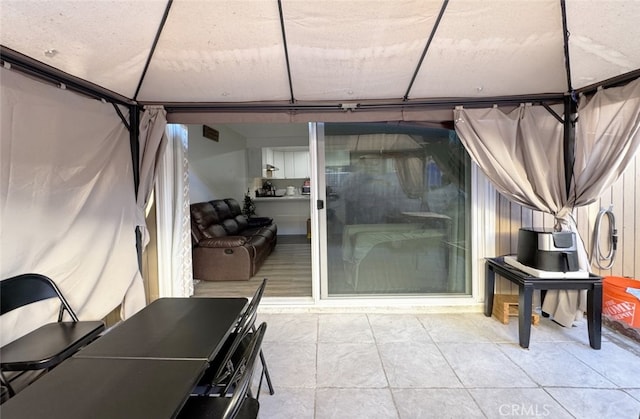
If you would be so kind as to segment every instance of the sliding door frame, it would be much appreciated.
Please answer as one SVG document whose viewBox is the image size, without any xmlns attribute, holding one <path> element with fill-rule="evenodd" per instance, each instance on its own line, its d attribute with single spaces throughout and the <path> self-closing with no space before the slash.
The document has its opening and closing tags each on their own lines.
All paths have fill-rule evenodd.
<svg viewBox="0 0 640 419">
<path fill-rule="evenodd" d="M 381 296 L 377 297 L 365 296 L 361 297 L 329 296 L 328 291 L 327 229 L 326 204 L 325 157 L 324 153 L 325 139 L 325 124 L 321 122 L 309 123 L 312 184 L 311 198 L 313 203 L 311 210 L 312 230 L 312 247 L 313 297 L 316 305 L 321 306 L 374 307 L 378 306 L 413 307 L 419 306 L 423 308 L 449 306 L 473 306 L 479 311 L 483 302 L 485 277 L 484 258 L 495 256 L 496 239 L 495 226 L 497 193 L 488 180 L 481 172 L 475 163 L 471 163 L 471 186 L 469 250 L 470 254 L 470 293 L 463 295 L 426 295 L 410 297 Z M 317 203 L 321 203 L 322 209 L 318 209 Z"/>
</svg>

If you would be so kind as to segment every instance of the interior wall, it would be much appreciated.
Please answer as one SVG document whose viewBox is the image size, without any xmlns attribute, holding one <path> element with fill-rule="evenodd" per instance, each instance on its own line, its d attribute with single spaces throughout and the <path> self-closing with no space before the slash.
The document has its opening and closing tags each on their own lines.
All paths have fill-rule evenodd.
<svg viewBox="0 0 640 419">
<path fill-rule="evenodd" d="M 579 232 L 583 240 L 588 253 L 590 255 L 594 238 L 593 234 L 597 214 L 601 208 L 607 209 L 612 205 L 619 237 L 617 255 L 612 269 L 602 270 L 592 264 L 592 272 L 604 276 L 627 276 L 640 280 L 640 152 L 618 180 L 602 195 L 598 201 L 588 206 L 575 209 L 574 214 Z M 513 254 L 517 253 L 517 243 L 518 231 L 519 227 L 538 227 L 553 228 L 555 219 L 550 215 L 528 209 L 515 204 L 498 194 L 497 203 L 496 225 L 497 229 L 497 255 Z M 508 293 L 517 293 L 516 286 L 499 277 L 496 287 L 497 292 Z M 602 250 L 606 252 L 608 248 L 604 236 L 608 231 L 606 216 L 601 223 Z"/>
<path fill-rule="evenodd" d="M 234 198 L 241 202 L 247 189 L 248 183 L 246 153 L 247 142 L 245 137 L 234 131 L 222 126 L 210 126 L 219 131 L 219 142 L 203 137 L 202 132 L 202 125 L 188 125 L 189 139 L 189 175 L 190 199 L 192 203 L 207 201 L 214 199 L 229 198 Z"/>
</svg>

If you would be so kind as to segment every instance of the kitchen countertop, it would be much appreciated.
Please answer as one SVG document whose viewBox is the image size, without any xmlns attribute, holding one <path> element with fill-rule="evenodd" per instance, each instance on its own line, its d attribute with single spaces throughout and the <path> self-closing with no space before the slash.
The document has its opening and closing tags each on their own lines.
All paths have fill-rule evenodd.
<svg viewBox="0 0 640 419">
<path fill-rule="evenodd" d="M 262 197 L 258 197 L 254 198 L 255 203 L 256 202 L 260 202 L 281 201 L 307 201 L 310 199 L 310 195 L 284 195 L 286 196 L 276 197 L 270 196 Z"/>
</svg>

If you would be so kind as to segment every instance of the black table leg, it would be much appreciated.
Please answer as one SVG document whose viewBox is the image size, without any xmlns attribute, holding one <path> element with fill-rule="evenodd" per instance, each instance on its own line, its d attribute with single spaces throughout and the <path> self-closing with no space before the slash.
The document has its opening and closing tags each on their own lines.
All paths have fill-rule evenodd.
<svg viewBox="0 0 640 419">
<path fill-rule="evenodd" d="M 529 348 L 531 327 L 532 305 L 532 300 L 534 288 L 530 285 L 524 285 L 519 287 L 519 319 L 518 317 L 519 325 L 519 338 L 520 346 L 524 348 Z"/>
<path fill-rule="evenodd" d="M 495 277 L 495 273 L 488 263 L 486 264 L 485 287 L 485 316 L 490 317 L 492 316 L 493 301 L 494 293 Z"/>
<path fill-rule="evenodd" d="M 589 289 L 587 292 L 587 311 L 588 331 L 590 346 L 594 349 L 601 349 L 601 330 L 602 296 L 602 284 L 594 284 L 593 289 Z"/>
</svg>

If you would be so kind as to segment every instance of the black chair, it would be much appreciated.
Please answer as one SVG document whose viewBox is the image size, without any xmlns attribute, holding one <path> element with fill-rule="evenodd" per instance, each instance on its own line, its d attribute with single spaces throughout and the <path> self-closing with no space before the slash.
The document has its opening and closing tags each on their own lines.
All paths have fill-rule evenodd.
<svg viewBox="0 0 640 419">
<path fill-rule="evenodd" d="M 250 316 L 250 328 L 253 333 L 256 331 L 255 322 L 257 315 L 257 310 L 267 284 L 267 278 L 264 278 L 261 286 L 257 289 L 255 294 L 246 310 Z M 260 357 L 262 368 L 259 385 L 256 397 L 259 397 L 261 387 L 263 378 L 266 379 L 270 395 L 275 394 L 269 373 L 264 354 L 261 348 L 259 355 Z"/>
<path fill-rule="evenodd" d="M 54 282 L 44 275 L 30 273 L 16 276 L 0 281 L 0 316 L 16 309 L 43 300 L 54 298 L 59 298 L 60 306 L 57 322 L 45 324 L 0 348 L 0 377 L 2 385 L 6 387 L 10 398 L 16 393 L 10 383 L 28 371 L 37 371 L 46 372 L 72 355 L 79 349 L 95 339 L 103 331 L 105 326 L 102 321 L 80 321 Z M 72 321 L 63 321 L 64 311 L 68 314 Z"/>
<path fill-rule="evenodd" d="M 204 396 L 191 396 L 185 404 L 178 415 L 178 419 L 197 418 L 246 419 L 256 419 L 259 411 L 259 401 L 251 396 L 249 391 L 257 357 L 260 351 L 263 338 L 267 327 L 266 323 L 262 323 L 255 332 L 245 336 L 245 348 L 242 355 L 236 364 L 236 368 L 221 391 L 220 395 L 215 397 Z"/>
<path fill-rule="evenodd" d="M 227 378 L 234 373 L 236 367 L 235 365 L 239 357 L 243 352 L 245 348 L 243 343 L 247 341 L 246 336 L 256 332 L 255 323 L 257 316 L 257 310 L 267 284 L 267 280 L 265 277 L 247 307 L 243 312 L 234 330 L 225 343 L 218 356 L 211 362 L 207 371 L 196 388 L 194 394 L 205 394 L 210 395 L 219 393 L 221 388 L 225 386 L 227 382 Z M 274 391 L 269 374 L 265 358 L 262 349 L 260 349 L 260 356 L 262 368 L 258 389 L 255 397 L 259 397 L 262 385 L 263 377 L 267 380 L 270 394 L 273 395 Z"/>
</svg>

